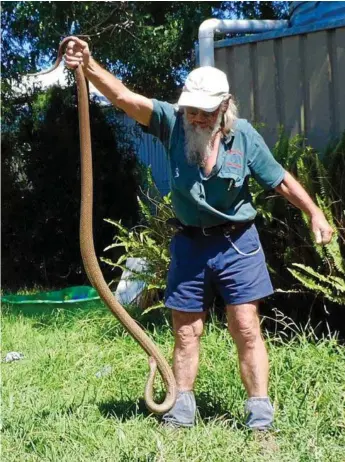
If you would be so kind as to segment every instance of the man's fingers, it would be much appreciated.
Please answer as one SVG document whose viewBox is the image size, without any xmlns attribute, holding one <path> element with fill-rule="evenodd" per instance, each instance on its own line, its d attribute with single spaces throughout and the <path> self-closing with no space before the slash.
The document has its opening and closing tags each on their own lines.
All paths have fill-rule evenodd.
<svg viewBox="0 0 345 462">
<path fill-rule="evenodd" d="M 65 52 L 69 54 L 73 54 L 74 53 L 74 49 L 76 44 L 77 43 L 73 41 L 69 41 L 67 44 Z"/>
<path fill-rule="evenodd" d="M 331 241 L 333 233 L 333 230 L 328 230 L 324 232 L 321 232 L 322 239 L 322 243 L 324 244 L 328 244 Z"/>
<path fill-rule="evenodd" d="M 71 69 L 76 69 L 79 65 L 87 62 L 90 53 L 88 47 L 87 43 L 74 37 L 73 36 L 73 40 L 68 41 L 65 53 L 64 60 L 67 67 Z"/>
<path fill-rule="evenodd" d="M 322 242 L 322 237 L 321 232 L 320 230 L 316 230 L 315 232 L 314 230 L 315 240 L 317 244 L 321 244 Z"/>
<path fill-rule="evenodd" d="M 67 60 L 65 60 L 66 65 L 78 65 L 82 63 L 82 60 L 79 59 L 75 59 L 71 58 Z"/>
<path fill-rule="evenodd" d="M 312 230 L 314 234 L 316 243 L 319 244 L 327 244 L 331 241 L 334 231 L 330 225 L 327 221 L 322 211 L 320 210 L 312 216 L 311 219 Z"/>
<path fill-rule="evenodd" d="M 66 55 L 81 58 L 83 57 L 83 55 L 82 51 L 76 51 L 76 49 L 72 48 L 67 48 L 65 52 Z"/>
<path fill-rule="evenodd" d="M 314 231 L 315 239 L 316 243 L 319 244 L 327 244 L 331 241 L 333 233 L 333 229 L 331 228 L 325 230 L 319 229 L 318 229 Z"/>
<path fill-rule="evenodd" d="M 71 41 L 67 43 L 75 43 L 77 44 L 82 48 L 86 46 L 88 46 L 87 42 L 75 36 L 71 36 Z"/>
<path fill-rule="evenodd" d="M 82 61 L 82 57 L 78 57 L 73 55 L 71 56 L 65 56 L 65 60 L 69 62 L 77 61 L 80 62 Z"/>
<path fill-rule="evenodd" d="M 64 62 L 65 60 L 65 65 L 69 68 L 74 69 L 78 67 L 83 62 L 82 58 L 78 58 L 73 56 L 67 56 L 69 57 L 65 57 Z"/>
</svg>

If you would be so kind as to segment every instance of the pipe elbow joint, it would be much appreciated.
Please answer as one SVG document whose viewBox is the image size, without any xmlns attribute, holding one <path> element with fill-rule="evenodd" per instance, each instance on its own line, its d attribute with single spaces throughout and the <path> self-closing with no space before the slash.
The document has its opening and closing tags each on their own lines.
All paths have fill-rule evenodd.
<svg viewBox="0 0 345 462">
<path fill-rule="evenodd" d="M 198 36 L 199 40 L 206 38 L 214 38 L 214 34 L 215 30 L 218 26 L 219 20 L 215 18 L 211 18 L 206 20 L 200 25 L 199 30 Z"/>
</svg>

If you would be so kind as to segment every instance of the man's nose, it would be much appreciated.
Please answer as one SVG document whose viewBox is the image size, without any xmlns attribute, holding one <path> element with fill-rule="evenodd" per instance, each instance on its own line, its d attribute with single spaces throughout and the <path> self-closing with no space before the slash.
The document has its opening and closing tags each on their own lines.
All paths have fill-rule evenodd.
<svg viewBox="0 0 345 462">
<path fill-rule="evenodd" d="M 202 113 L 203 112 L 198 111 L 198 113 L 196 115 L 194 120 L 196 121 L 194 122 L 201 123 L 205 122 L 205 119 Z"/>
</svg>

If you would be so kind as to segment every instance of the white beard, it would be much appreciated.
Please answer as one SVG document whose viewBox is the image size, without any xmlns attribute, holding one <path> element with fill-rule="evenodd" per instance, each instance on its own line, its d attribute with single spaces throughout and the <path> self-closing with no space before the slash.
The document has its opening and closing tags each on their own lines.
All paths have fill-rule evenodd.
<svg viewBox="0 0 345 462">
<path fill-rule="evenodd" d="M 183 119 L 185 134 L 185 150 L 187 162 L 192 165 L 197 165 L 201 167 L 205 167 L 207 159 L 211 156 L 215 137 L 221 128 L 222 113 L 220 112 L 213 128 L 209 128 L 203 129 L 197 126 L 194 126 L 188 122 L 186 114 L 183 115 Z"/>
</svg>

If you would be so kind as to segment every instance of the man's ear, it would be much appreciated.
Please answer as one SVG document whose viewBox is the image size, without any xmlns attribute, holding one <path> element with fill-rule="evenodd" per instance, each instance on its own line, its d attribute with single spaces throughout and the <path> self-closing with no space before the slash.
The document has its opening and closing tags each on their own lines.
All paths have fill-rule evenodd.
<svg viewBox="0 0 345 462">
<path fill-rule="evenodd" d="M 230 94 L 223 100 L 222 105 L 222 109 L 224 113 L 227 111 L 229 104 L 229 102 L 232 97 L 232 95 Z"/>
</svg>

